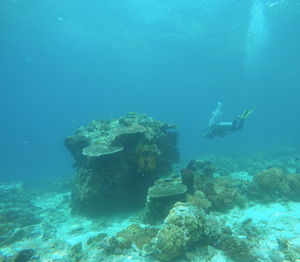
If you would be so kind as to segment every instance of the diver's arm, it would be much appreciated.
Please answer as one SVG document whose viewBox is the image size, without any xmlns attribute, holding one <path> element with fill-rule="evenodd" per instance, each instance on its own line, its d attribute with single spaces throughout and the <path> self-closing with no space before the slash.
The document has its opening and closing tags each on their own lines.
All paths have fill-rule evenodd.
<svg viewBox="0 0 300 262">
<path fill-rule="evenodd" d="M 214 125 L 213 125 L 209 127 L 207 131 L 202 134 L 203 136 L 203 137 L 207 138 L 212 139 L 215 137 L 214 134 L 213 129 L 214 131 Z"/>
</svg>

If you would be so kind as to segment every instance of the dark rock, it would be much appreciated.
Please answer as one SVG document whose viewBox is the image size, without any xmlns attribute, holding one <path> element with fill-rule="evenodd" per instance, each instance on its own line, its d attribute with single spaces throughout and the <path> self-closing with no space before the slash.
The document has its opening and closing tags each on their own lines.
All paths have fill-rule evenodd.
<svg viewBox="0 0 300 262">
<path fill-rule="evenodd" d="M 70 260 L 70 262 L 76 262 L 80 261 L 83 256 L 82 248 L 82 244 L 80 243 L 77 244 L 73 246 L 72 247 L 68 255 L 68 256 Z"/>
<path fill-rule="evenodd" d="M 3 242 L 8 245 L 21 240 L 27 236 L 27 232 L 23 229 L 16 231 L 15 233 L 10 236 L 6 237 L 5 241 Z"/>
<path fill-rule="evenodd" d="M 235 236 L 231 235 L 223 235 L 220 241 L 221 246 L 220 247 L 224 252 L 224 253 L 230 257 L 235 261 L 239 262 L 241 261 L 248 262 L 252 262 L 257 261 L 255 257 L 252 252 L 251 243 L 251 242 L 245 239 L 241 239 Z"/>
<path fill-rule="evenodd" d="M 216 170 L 212 163 L 209 161 L 207 161 L 199 159 L 195 159 L 191 161 L 190 161 L 187 167 L 187 169 L 190 169 L 194 171 L 199 175 L 209 176 L 213 176 L 212 175 Z"/>
<path fill-rule="evenodd" d="M 188 192 L 189 193 L 193 194 L 194 192 L 194 177 L 195 175 L 194 170 L 186 168 L 181 170 L 181 175 L 182 183 L 187 186 Z"/>
<path fill-rule="evenodd" d="M 97 236 L 91 237 L 87 240 L 87 244 L 90 245 L 95 243 L 99 243 L 108 236 L 107 235 L 106 233 L 98 233 L 100 234 L 95 235 Z"/>
<path fill-rule="evenodd" d="M 25 262 L 29 261 L 34 257 L 35 253 L 36 252 L 32 249 L 26 249 L 22 250 L 13 256 L 14 262 Z"/>
</svg>

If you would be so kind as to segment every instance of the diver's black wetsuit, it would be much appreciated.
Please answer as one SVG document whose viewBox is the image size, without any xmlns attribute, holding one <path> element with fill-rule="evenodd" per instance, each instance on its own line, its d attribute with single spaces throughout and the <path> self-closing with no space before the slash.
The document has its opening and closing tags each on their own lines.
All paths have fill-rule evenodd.
<svg viewBox="0 0 300 262">
<path fill-rule="evenodd" d="M 207 132 L 203 134 L 204 137 L 212 139 L 215 137 L 223 137 L 232 132 L 234 132 L 242 129 L 244 124 L 244 120 L 246 119 L 240 117 L 236 117 L 232 122 L 221 122 L 214 124 L 211 126 L 209 128 Z"/>
</svg>

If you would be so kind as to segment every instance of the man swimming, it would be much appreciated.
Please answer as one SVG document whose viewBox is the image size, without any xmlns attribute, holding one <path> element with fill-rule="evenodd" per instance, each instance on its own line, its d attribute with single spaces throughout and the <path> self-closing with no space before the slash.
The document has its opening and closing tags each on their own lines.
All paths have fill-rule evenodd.
<svg viewBox="0 0 300 262">
<path fill-rule="evenodd" d="M 227 122 L 218 122 L 217 120 L 223 112 L 221 110 L 222 104 L 219 102 L 216 110 L 213 112 L 209 122 L 208 130 L 202 135 L 207 138 L 212 139 L 216 137 L 223 137 L 230 133 L 235 132 L 242 129 L 244 124 L 245 119 L 249 117 L 251 115 L 255 108 L 253 107 L 244 111 L 242 114 L 237 116 L 233 121 Z"/>
</svg>

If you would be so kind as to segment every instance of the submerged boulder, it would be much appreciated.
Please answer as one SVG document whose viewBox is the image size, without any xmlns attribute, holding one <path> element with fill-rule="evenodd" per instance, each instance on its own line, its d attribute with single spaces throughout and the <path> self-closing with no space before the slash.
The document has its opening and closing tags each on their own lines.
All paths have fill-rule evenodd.
<svg viewBox="0 0 300 262">
<path fill-rule="evenodd" d="M 161 176 L 169 175 L 172 169 L 173 164 L 178 161 L 177 140 L 177 133 L 170 130 L 176 126 L 159 121 L 153 119 L 145 115 L 136 113 L 130 113 L 117 119 L 107 120 L 96 120 L 84 127 L 78 128 L 73 136 L 65 138 L 65 145 L 75 159 L 76 175 L 72 196 L 72 203 L 73 211 L 81 213 L 97 213 L 128 206 L 132 207 L 138 204 L 143 204 L 145 199 L 148 188 L 152 185 L 155 180 Z"/>
</svg>

